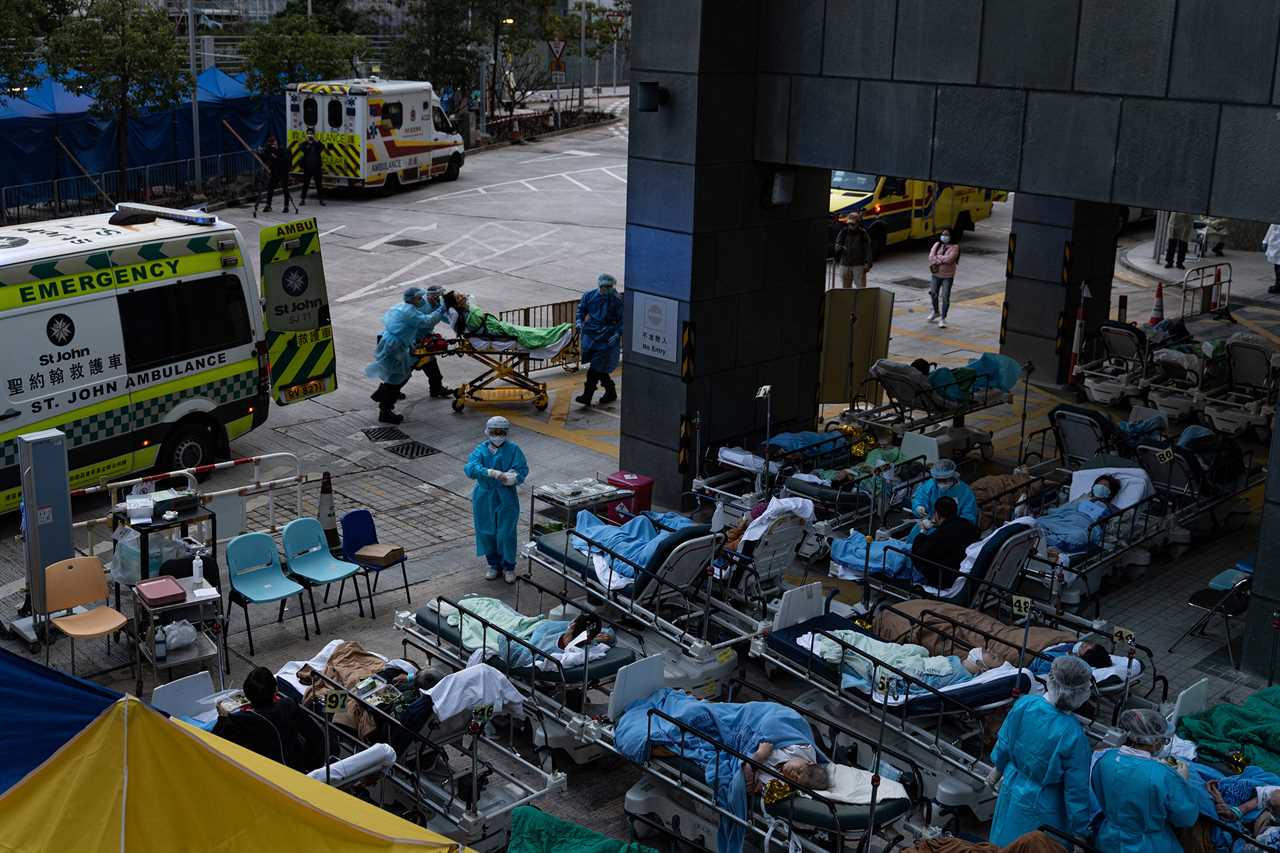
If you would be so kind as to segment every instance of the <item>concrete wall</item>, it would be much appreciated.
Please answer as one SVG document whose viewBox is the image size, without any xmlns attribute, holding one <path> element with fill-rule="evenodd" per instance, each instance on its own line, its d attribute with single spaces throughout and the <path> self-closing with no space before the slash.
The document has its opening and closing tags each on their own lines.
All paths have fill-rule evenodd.
<svg viewBox="0 0 1280 853">
<path fill-rule="evenodd" d="M 1280 220 L 1280 141 L 1278 59 L 1280 3 L 1268 0 L 835 0 L 770 0 L 761 7 L 755 134 L 757 155 L 800 165 L 886 173 L 1135 206 L 1196 211 L 1270 222 Z M 717 25 L 744 13 L 741 3 L 718 3 Z"/>
</svg>

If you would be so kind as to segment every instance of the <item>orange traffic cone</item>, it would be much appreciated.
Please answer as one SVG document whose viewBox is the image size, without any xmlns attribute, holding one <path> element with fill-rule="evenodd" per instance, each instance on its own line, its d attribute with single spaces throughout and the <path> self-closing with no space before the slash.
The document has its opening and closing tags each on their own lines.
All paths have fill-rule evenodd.
<svg viewBox="0 0 1280 853">
<path fill-rule="evenodd" d="M 340 547 L 341 543 L 337 525 L 333 499 L 333 493 L 330 472 L 323 473 L 317 514 L 325 533 L 327 543 L 330 549 L 336 549 Z"/>
<path fill-rule="evenodd" d="M 1165 319 L 1163 288 L 1163 281 L 1158 281 L 1154 304 L 1152 309 L 1152 313 L 1149 321 L 1149 325 L 1154 326 L 1161 322 Z"/>
<path fill-rule="evenodd" d="M 510 137 L 511 141 L 516 144 L 523 143 L 520 127 L 518 119 L 513 119 Z"/>
</svg>

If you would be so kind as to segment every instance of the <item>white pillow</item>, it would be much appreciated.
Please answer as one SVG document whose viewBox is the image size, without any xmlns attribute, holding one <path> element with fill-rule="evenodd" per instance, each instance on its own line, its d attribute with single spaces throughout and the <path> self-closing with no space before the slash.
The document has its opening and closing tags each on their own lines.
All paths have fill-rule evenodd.
<svg viewBox="0 0 1280 853">
<path fill-rule="evenodd" d="M 1070 489 L 1070 500 L 1075 500 L 1090 493 L 1092 486 L 1101 475 L 1109 474 L 1117 478 L 1121 484 L 1120 494 L 1112 498 L 1110 502 L 1121 510 L 1129 508 L 1149 496 L 1153 493 L 1151 482 L 1146 472 L 1140 468 L 1099 468 L 1081 470 L 1073 473 Z"/>
</svg>

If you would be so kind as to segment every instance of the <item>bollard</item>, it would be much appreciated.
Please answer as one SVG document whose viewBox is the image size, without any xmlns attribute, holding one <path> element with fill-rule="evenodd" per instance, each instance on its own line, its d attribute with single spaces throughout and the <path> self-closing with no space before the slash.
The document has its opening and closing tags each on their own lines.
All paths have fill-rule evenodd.
<svg viewBox="0 0 1280 853">
<path fill-rule="evenodd" d="M 318 504 L 317 515 L 324 530 L 327 544 L 331 550 L 339 548 L 341 544 L 334 507 L 330 472 L 325 471 L 322 476 L 321 490 Z"/>
<path fill-rule="evenodd" d="M 1127 323 L 1127 312 L 1128 294 L 1120 294 L 1118 298 L 1117 315 L 1117 321 L 1121 323 Z"/>
</svg>

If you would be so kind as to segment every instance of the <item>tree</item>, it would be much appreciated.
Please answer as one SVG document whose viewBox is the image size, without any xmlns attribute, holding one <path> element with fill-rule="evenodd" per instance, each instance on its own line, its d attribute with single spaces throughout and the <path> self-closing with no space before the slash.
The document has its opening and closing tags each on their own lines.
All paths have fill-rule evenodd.
<svg viewBox="0 0 1280 853">
<path fill-rule="evenodd" d="M 8 96 L 35 85 L 40 81 L 36 73 L 42 40 L 56 29 L 71 10 L 69 0 L 5 0 L 0 6 L 0 66 L 0 104 Z"/>
<path fill-rule="evenodd" d="M 325 33 L 317 19 L 281 14 L 257 29 L 244 40 L 241 46 L 242 58 L 246 71 L 246 84 L 254 92 L 263 96 L 281 95 L 288 83 L 355 76 L 358 58 L 368 49 L 363 37 L 342 33 Z"/>
<path fill-rule="evenodd" d="M 373 33 L 378 26 L 369 14 L 354 10 L 349 0 L 310 0 L 311 12 L 310 18 L 323 32 L 330 33 L 364 34 Z M 285 7 L 277 17 L 308 17 L 308 0 L 287 0 Z"/>
<path fill-rule="evenodd" d="M 577 56 L 581 51 L 583 55 L 579 63 L 579 85 L 580 99 L 585 88 L 584 77 L 586 59 L 598 60 L 615 41 L 622 38 L 622 31 L 616 37 L 606 15 L 610 10 L 589 0 L 578 0 L 569 4 L 568 14 L 549 16 L 546 23 L 547 38 L 565 41 L 565 56 Z M 629 16 L 631 4 L 627 1 L 624 8 L 618 9 Z M 582 40 L 585 28 L 585 46 Z M 583 22 L 584 14 L 586 19 L 584 29 Z"/>
<path fill-rule="evenodd" d="M 187 68 L 187 59 L 175 36 L 174 25 L 163 10 L 142 7 L 138 0 L 82 0 L 76 14 L 67 18 L 46 40 L 46 54 L 50 71 L 57 80 L 94 98 L 93 113 L 115 119 L 121 192 L 128 165 L 128 126 L 131 115 L 172 108 L 194 85 Z"/>
<path fill-rule="evenodd" d="M 468 13 L 472 4 L 467 0 L 410 0 L 407 10 L 407 21 L 400 36 L 391 46 L 387 59 L 390 76 L 403 79 L 431 81 L 439 91 L 447 85 L 464 92 L 481 58 L 481 50 L 470 26 Z"/>
</svg>

